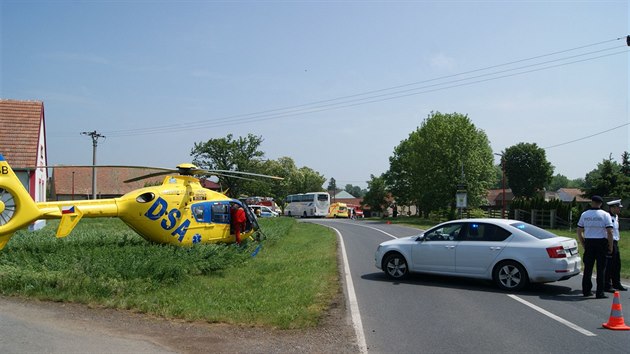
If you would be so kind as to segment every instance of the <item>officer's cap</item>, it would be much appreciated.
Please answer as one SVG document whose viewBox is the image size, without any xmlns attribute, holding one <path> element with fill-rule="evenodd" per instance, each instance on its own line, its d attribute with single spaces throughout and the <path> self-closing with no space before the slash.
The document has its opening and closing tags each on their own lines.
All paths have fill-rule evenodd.
<svg viewBox="0 0 630 354">
<path fill-rule="evenodd" d="M 607 203 L 607 205 L 611 207 L 614 206 L 621 207 L 619 208 L 623 207 L 621 203 L 621 199 L 616 199 L 618 200 L 614 200 Z"/>
<path fill-rule="evenodd" d="M 603 203 L 603 198 L 601 196 L 595 195 L 591 197 L 591 200 L 595 202 Z"/>
</svg>

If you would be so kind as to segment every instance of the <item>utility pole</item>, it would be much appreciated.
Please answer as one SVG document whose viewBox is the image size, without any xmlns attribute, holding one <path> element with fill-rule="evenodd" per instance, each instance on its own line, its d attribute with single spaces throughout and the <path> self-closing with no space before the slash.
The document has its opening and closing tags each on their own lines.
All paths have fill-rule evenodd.
<svg viewBox="0 0 630 354">
<path fill-rule="evenodd" d="M 92 199 L 96 199 L 97 197 L 96 180 L 96 151 L 99 137 L 100 138 L 106 138 L 105 136 L 100 134 L 95 131 L 91 131 L 93 132 L 84 132 L 80 133 L 83 135 L 87 135 L 91 137 L 93 142 L 93 157 L 92 180 Z"/>
</svg>

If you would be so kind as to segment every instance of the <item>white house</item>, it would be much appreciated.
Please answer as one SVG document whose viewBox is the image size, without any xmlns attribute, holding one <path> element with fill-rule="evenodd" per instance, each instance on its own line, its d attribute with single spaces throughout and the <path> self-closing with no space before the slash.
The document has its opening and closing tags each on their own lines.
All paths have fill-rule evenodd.
<svg viewBox="0 0 630 354">
<path fill-rule="evenodd" d="M 10 165 L 33 199 L 37 202 L 42 202 L 46 201 L 47 182 L 48 178 L 47 169 L 34 167 L 47 165 L 46 137 L 44 113 L 44 104 L 40 101 L 25 101 L 6 99 L 0 99 L 0 152 Z M 42 228 L 45 224 L 45 220 L 40 220 L 29 226 L 31 230 Z"/>
</svg>

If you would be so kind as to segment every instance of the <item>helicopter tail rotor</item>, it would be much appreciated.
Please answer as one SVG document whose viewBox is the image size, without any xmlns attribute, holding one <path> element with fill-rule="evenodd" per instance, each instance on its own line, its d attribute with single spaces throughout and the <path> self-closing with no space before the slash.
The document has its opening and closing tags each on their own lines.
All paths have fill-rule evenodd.
<svg viewBox="0 0 630 354">
<path fill-rule="evenodd" d="M 41 212 L 32 198 L 2 155 L 0 153 L 0 249 L 2 249 L 17 230 L 20 229 L 41 217 Z"/>
</svg>

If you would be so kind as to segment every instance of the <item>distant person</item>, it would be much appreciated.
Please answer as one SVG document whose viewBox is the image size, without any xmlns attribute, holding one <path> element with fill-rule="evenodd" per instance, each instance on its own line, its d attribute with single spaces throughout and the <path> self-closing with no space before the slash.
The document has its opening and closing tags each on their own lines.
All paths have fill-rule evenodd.
<svg viewBox="0 0 630 354">
<path fill-rule="evenodd" d="M 607 298 L 604 292 L 605 286 L 606 256 L 613 253 L 613 224 L 610 215 L 601 209 L 604 200 L 599 196 L 596 195 L 591 198 L 591 208 L 582 213 L 578 222 L 577 237 L 584 249 L 583 261 L 584 263 L 584 269 L 582 281 L 582 292 L 584 297 L 592 296 L 592 274 L 595 263 L 597 267 L 596 288 L 596 298 Z"/>
<path fill-rule="evenodd" d="M 352 215 L 352 217 L 351 217 L 353 220 L 356 219 L 356 212 L 354 208 L 351 209 Z"/>
<path fill-rule="evenodd" d="M 231 221 L 234 232 L 236 244 L 239 245 L 241 244 L 241 239 L 240 235 L 244 228 L 245 227 L 246 217 L 244 209 L 236 203 L 233 203 L 231 211 Z"/>
<path fill-rule="evenodd" d="M 397 218 L 398 214 L 398 209 L 396 204 L 394 204 L 392 208 L 392 210 L 393 218 Z"/>
<path fill-rule="evenodd" d="M 605 291 L 614 293 L 615 290 L 624 291 L 628 290 L 621 283 L 620 273 L 621 269 L 620 254 L 618 244 L 620 239 L 619 220 L 619 214 L 622 207 L 620 198 L 619 200 L 614 200 L 607 203 L 609 207 L 610 216 L 613 224 L 613 248 L 611 257 L 607 258 L 606 273 L 606 287 Z"/>
</svg>

